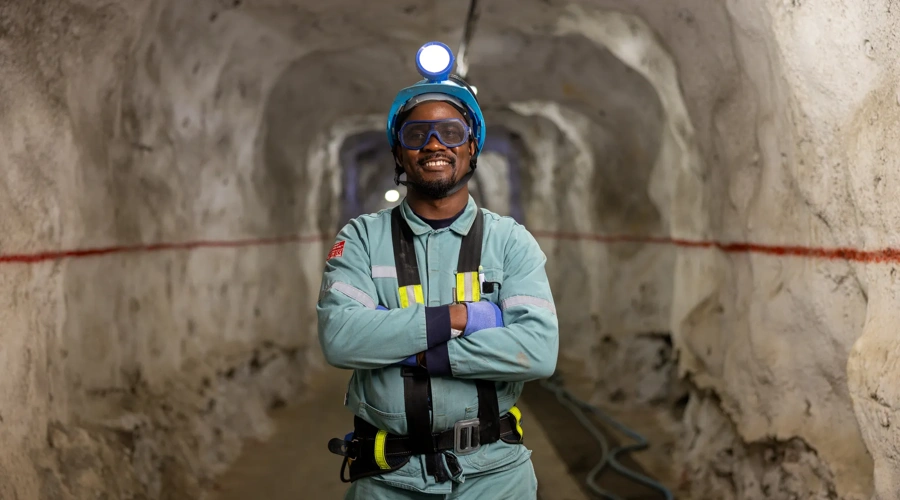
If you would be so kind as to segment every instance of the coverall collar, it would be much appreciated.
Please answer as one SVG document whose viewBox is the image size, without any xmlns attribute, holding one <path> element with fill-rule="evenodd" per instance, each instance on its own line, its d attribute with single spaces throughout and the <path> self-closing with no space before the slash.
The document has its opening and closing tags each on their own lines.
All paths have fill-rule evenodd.
<svg viewBox="0 0 900 500">
<path fill-rule="evenodd" d="M 469 195 L 467 204 L 462 214 L 448 228 L 461 236 L 467 235 L 471 228 L 475 218 L 477 207 L 473 197 Z M 416 215 L 409 205 L 405 197 L 401 205 L 401 213 L 413 232 L 416 236 L 435 231 L 431 226 Z"/>
</svg>

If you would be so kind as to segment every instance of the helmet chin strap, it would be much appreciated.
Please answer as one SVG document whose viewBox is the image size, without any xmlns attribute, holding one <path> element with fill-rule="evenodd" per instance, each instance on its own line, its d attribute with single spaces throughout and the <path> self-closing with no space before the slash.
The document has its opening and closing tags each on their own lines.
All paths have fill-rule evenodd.
<svg viewBox="0 0 900 500">
<path fill-rule="evenodd" d="M 445 197 L 449 196 L 457 192 L 465 186 L 474 174 L 476 167 L 476 162 L 474 158 L 470 161 L 470 170 L 443 196 Z M 400 167 L 395 174 L 395 184 L 416 188 L 417 183 L 406 180 L 400 180 L 400 176 L 403 168 L 398 163 L 397 166 Z"/>
</svg>

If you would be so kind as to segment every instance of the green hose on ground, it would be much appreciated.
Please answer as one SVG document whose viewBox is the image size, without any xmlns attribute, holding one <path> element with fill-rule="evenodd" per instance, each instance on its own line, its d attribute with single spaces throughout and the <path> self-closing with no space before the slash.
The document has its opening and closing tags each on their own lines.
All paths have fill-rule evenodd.
<svg viewBox="0 0 900 500">
<path fill-rule="evenodd" d="M 663 485 L 657 481 L 625 467 L 616 458 L 623 453 L 638 451 L 646 449 L 650 443 L 644 437 L 613 418 L 598 408 L 578 398 L 565 389 L 563 385 L 562 377 L 558 373 L 548 378 L 539 382 L 542 387 L 553 393 L 561 404 L 570 410 L 583 427 L 593 436 L 600 446 L 603 458 L 587 475 L 586 482 L 588 488 L 602 498 L 610 500 L 623 500 L 622 498 L 601 488 L 596 482 L 597 476 L 608 466 L 620 474 L 636 482 L 660 492 L 668 500 L 674 500 L 673 494 Z M 584 413 L 589 413 L 599 418 L 613 428 L 635 441 L 633 444 L 611 448 L 607 439 Z"/>
</svg>

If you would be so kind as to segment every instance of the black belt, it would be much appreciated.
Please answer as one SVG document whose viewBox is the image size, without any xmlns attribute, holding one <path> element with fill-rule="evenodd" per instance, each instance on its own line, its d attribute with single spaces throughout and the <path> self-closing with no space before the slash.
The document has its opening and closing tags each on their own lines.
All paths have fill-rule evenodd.
<svg viewBox="0 0 900 500">
<path fill-rule="evenodd" d="M 432 433 L 436 452 L 451 451 L 458 455 L 464 455 L 475 451 L 489 442 L 481 442 L 479 438 L 479 419 L 457 421 L 453 428 L 440 432 Z M 351 458 L 358 458 L 359 445 L 353 441 L 375 441 L 379 430 L 361 418 L 355 416 L 354 421 L 355 428 L 352 441 L 346 444 L 346 449 L 343 454 L 335 450 L 331 451 Z M 400 436 L 392 434 L 386 434 L 384 445 L 384 457 L 401 457 L 414 455 L 413 438 L 408 436 Z M 500 434 L 499 439 L 509 443 L 517 443 L 521 442 L 516 419 L 510 412 L 500 418 Z"/>
</svg>

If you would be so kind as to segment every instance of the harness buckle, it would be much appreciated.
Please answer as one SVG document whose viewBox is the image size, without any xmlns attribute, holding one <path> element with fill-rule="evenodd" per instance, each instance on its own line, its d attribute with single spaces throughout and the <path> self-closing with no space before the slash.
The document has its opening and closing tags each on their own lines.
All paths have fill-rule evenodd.
<svg viewBox="0 0 900 500">
<path fill-rule="evenodd" d="M 454 425 L 454 453 L 457 455 L 465 455 L 470 454 L 480 449 L 480 422 L 478 418 L 463 420 L 457 421 Z"/>
</svg>

